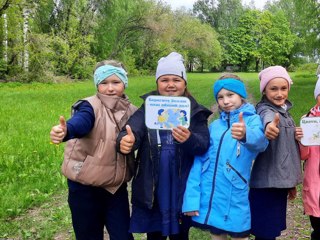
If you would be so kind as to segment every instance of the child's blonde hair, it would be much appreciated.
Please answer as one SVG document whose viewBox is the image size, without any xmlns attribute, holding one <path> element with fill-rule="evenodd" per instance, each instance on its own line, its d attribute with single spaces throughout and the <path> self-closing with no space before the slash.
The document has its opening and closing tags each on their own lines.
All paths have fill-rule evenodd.
<svg viewBox="0 0 320 240">
<path fill-rule="evenodd" d="M 105 65 L 110 65 L 116 67 L 122 68 L 123 69 L 127 72 L 125 67 L 123 63 L 122 62 L 110 59 L 108 60 L 104 60 L 97 63 L 95 67 L 94 71 L 98 68 Z"/>
<path fill-rule="evenodd" d="M 220 80 L 230 78 L 232 78 L 240 81 L 243 82 L 239 76 L 235 74 L 229 73 L 224 73 L 217 79 Z"/>
</svg>

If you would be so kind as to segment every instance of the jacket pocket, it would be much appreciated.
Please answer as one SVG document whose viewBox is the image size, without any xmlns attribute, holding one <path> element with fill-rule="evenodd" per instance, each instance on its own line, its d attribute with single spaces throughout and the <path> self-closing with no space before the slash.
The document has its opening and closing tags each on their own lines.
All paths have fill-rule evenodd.
<svg viewBox="0 0 320 240">
<path fill-rule="evenodd" d="M 246 178 L 228 161 L 227 160 L 224 170 L 224 174 L 227 179 L 231 182 L 233 186 L 239 189 L 243 189 L 247 187 L 248 186 L 248 182 Z"/>
</svg>

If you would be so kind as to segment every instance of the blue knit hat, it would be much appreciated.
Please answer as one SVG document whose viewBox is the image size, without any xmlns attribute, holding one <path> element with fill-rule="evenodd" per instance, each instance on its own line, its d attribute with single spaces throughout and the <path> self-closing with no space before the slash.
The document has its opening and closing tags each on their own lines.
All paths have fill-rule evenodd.
<svg viewBox="0 0 320 240">
<path fill-rule="evenodd" d="M 171 52 L 168 56 L 164 57 L 163 57 L 158 61 L 158 65 L 156 71 L 156 81 L 160 77 L 164 75 L 174 75 L 178 76 L 182 78 L 187 82 L 186 70 L 184 64 L 184 60 L 181 54 L 180 54 L 176 52 Z"/>
<path fill-rule="evenodd" d="M 213 87 L 214 95 L 214 96 L 217 101 L 217 96 L 221 89 L 225 89 L 233 92 L 239 95 L 243 98 L 246 99 L 247 95 L 244 83 L 241 81 L 237 79 L 231 78 L 227 78 L 225 79 L 220 79 L 215 82 Z"/>
<path fill-rule="evenodd" d="M 99 84 L 107 78 L 111 76 L 111 75 L 115 75 L 124 83 L 125 89 L 128 85 L 128 80 L 126 71 L 123 68 L 117 67 L 110 65 L 104 65 L 97 68 L 94 73 L 94 82 L 96 87 L 98 87 Z"/>
</svg>

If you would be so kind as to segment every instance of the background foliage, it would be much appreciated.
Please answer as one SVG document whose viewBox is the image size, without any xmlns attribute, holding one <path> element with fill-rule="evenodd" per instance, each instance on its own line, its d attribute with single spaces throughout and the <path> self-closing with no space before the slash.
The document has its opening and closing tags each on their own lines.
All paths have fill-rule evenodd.
<svg viewBox="0 0 320 240">
<path fill-rule="evenodd" d="M 293 70 L 305 62 L 315 62 L 319 60 L 320 32 L 320 2 L 316 0 L 287 0 L 269 1 L 264 10 L 253 9 L 242 4 L 241 0 L 197 0 L 191 10 L 183 8 L 174 11 L 167 5 L 159 0 L 4 0 L 0 0 L 0 79 L 7 81 L 34 82 L 34 81 L 49 82 L 61 81 L 62 77 L 72 79 L 84 79 L 90 77 L 94 63 L 106 59 L 113 58 L 124 62 L 131 74 L 149 73 L 154 71 L 158 59 L 173 50 L 183 53 L 189 71 L 213 71 L 229 69 L 244 71 L 257 71 L 267 66 L 278 64 Z"/>
</svg>

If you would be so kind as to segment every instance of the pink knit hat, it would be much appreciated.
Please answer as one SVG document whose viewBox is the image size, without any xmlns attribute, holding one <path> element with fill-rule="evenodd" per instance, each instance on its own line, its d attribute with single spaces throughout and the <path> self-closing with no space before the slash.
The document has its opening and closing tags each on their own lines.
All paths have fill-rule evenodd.
<svg viewBox="0 0 320 240">
<path fill-rule="evenodd" d="M 269 81 L 270 81 L 275 78 L 282 78 L 288 81 L 289 91 L 290 89 L 290 85 L 294 83 L 293 82 L 285 68 L 284 68 L 281 66 L 272 66 L 262 70 L 259 74 L 260 84 L 260 92 L 262 93 L 264 90 Z"/>
</svg>

